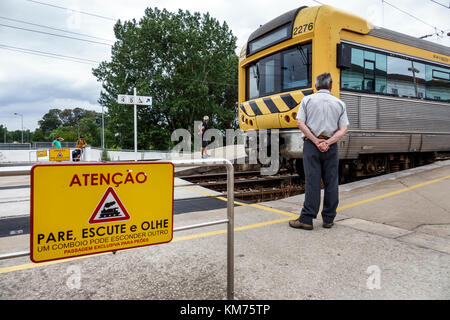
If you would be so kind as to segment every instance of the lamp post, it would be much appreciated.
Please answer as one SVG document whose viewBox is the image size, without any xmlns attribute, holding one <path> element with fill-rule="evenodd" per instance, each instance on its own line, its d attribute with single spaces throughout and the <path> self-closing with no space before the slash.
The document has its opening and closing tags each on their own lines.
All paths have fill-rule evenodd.
<svg viewBox="0 0 450 320">
<path fill-rule="evenodd" d="M 23 128 L 27 131 L 27 135 L 26 142 L 30 143 L 30 138 L 29 133 L 30 135 L 30 129 L 26 127 Z"/>
<path fill-rule="evenodd" d="M 21 142 L 23 145 L 23 115 L 18 113 L 14 113 L 14 115 L 17 115 L 21 117 L 21 129 L 22 127 L 21 132 Z"/>
<path fill-rule="evenodd" d="M 102 139 L 101 143 L 102 151 L 105 147 L 105 143 L 104 132 L 104 107 L 102 104 Z"/>
</svg>

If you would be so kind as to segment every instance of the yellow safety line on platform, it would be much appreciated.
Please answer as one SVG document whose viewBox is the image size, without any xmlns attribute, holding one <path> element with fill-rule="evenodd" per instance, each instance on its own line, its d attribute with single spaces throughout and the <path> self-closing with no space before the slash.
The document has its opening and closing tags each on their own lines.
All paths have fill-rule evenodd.
<svg viewBox="0 0 450 320">
<path fill-rule="evenodd" d="M 110 252 L 105 252 L 87 256 L 82 256 L 64 259 L 65 260 L 58 260 L 40 263 L 30 263 L 13 266 L 8 267 L 0 268 L 0 274 L 5 273 L 16 271 L 24 270 L 38 267 L 61 263 L 64 262 L 70 262 L 76 260 L 83 259 L 89 257 L 111 254 Z"/>
<path fill-rule="evenodd" d="M 337 210 L 338 211 L 361 205 L 366 203 L 385 198 L 395 195 L 400 194 L 404 192 L 409 191 L 428 185 L 444 180 L 450 178 L 450 175 L 435 179 L 422 183 L 414 185 L 410 187 L 406 187 L 392 192 L 370 198 L 356 202 L 346 205 L 338 207 Z"/>
<path fill-rule="evenodd" d="M 223 229 L 219 230 L 210 232 L 195 234 L 186 236 L 178 237 L 173 239 L 172 242 L 176 242 L 181 241 L 195 239 L 210 236 L 221 234 L 226 234 L 227 230 L 226 229 Z M 291 217 L 287 218 L 280 219 L 274 220 L 272 220 L 264 222 L 252 224 L 234 228 L 234 231 L 242 231 L 244 230 L 256 228 L 279 223 L 286 222 L 292 219 Z"/>
<path fill-rule="evenodd" d="M 294 217 L 298 217 L 300 215 L 289 212 L 264 206 L 256 204 L 249 204 L 237 201 L 233 203 L 243 206 L 248 206 L 260 209 L 278 213 L 289 216 L 289 218 L 278 219 L 234 228 L 235 231 L 240 231 L 286 222 Z M 373 197 L 336 208 L 340 211 L 353 207 L 406 192 L 450 178 L 450 175 L 435 179 L 422 183 L 407 187 L 388 193 L 379 196 Z M 77 257 L 63 260 L 59 260 L 36 264 L 34 263 L 30 263 L 7 267 L 0 268 L 0 274 L 40 267 L 59 263 L 72 261 L 98 255 L 104 255 L 109 253 L 99 253 L 101 254 Z M 227 233 L 226 229 L 202 233 L 178 237 L 173 239 L 172 242 L 175 242 L 200 238 Z M 191 189 L 197 192 L 216 197 L 217 198 L 226 201 L 226 198 L 207 192 L 206 191 L 188 187 L 183 187 Z"/>
<path fill-rule="evenodd" d="M 243 206 L 248 206 L 268 211 L 270 211 L 282 214 L 291 217 L 296 217 L 300 215 L 289 212 L 257 204 L 246 203 L 238 201 L 234 201 L 234 205 L 235 204 Z M 201 189 L 198 189 L 191 187 L 179 185 L 175 185 L 181 187 L 200 193 L 204 194 L 208 196 L 216 198 L 220 200 L 227 201 L 227 198 L 225 197 L 214 194 Z"/>
<path fill-rule="evenodd" d="M 29 269 L 45 266 L 66 262 L 102 255 L 111 254 L 110 252 L 105 252 L 107 253 L 102 253 L 71 258 L 66 259 L 62 260 L 58 260 L 41 263 L 30 263 L 13 266 L 8 267 L 0 268 L 0 274 Z M 224 234 L 228 231 L 225 229 L 220 230 L 184 236 L 173 238 L 172 242 L 176 242 L 195 239 L 200 238 L 222 234 Z M 291 216 L 290 218 L 286 218 L 274 220 L 238 227 L 233 230 L 237 231 L 241 231 L 265 226 L 279 223 L 286 222 L 292 219 Z"/>
</svg>

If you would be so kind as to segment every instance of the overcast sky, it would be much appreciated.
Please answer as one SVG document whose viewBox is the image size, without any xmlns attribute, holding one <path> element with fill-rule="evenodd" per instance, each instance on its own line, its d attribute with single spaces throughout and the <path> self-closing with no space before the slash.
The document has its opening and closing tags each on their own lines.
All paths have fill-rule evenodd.
<svg viewBox="0 0 450 320">
<path fill-rule="evenodd" d="M 114 40 L 113 27 L 115 19 L 128 20 L 134 18 L 139 21 L 147 7 L 165 8 L 169 11 L 176 12 L 180 8 L 191 12 L 209 13 L 221 22 L 226 21 L 233 33 L 238 38 L 236 52 L 239 52 L 249 35 L 260 25 L 290 10 L 304 5 L 311 6 L 318 5 L 317 1 L 307 0 L 214 0 L 163 0 L 0 0 L 0 124 L 6 125 L 9 131 L 21 129 L 21 117 L 13 113 L 23 114 L 23 125 L 25 129 L 35 130 L 38 126 L 38 121 L 51 107 L 60 109 L 80 107 L 101 112 L 101 107 L 97 102 L 102 85 L 97 82 L 91 71 L 99 62 L 110 59 L 111 44 Z M 321 0 L 321 2 L 355 14 L 367 19 L 376 25 L 417 37 L 435 33 L 435 27 L 446 32 L 450 31 L 450 0 L 436 0 L 440 5 L 430 0 L 391 0 L 387 2 L 423 21 L 419 21 L 385 3 L 383 8 L 381 0 Z M 450 47 L 450 37 L 446 36 L 442 38 L 435 35 L 426 39 Z M 33 30 L 87 40 L 83 41 L 28 31 Z M 47 52 L 58 54 L 60 59 L 43 56 Z M 71 61 L 70 57 L 83 58 L 82 63 Z M 37 25 L 66 30 L 73 33 L 67 33 Z M 63 7 L 91 14 L 76 13 Z M 23 51 L 35 50 L 33 56 Z"/>
</svg>

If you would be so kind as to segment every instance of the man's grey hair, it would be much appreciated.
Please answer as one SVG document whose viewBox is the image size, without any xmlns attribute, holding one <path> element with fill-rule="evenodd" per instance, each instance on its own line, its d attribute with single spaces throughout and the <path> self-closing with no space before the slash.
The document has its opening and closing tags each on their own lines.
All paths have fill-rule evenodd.
<svg viewBox="0 0 450 320">
<path fill-rule="evenodd" d="M 317 89 L 319 90 L 322 89 L 330 89 L 332 82 L 332 78 L 330 73 L 325 73 L 318 75 L 316 78 L 315 84 Z"/>
</svg>

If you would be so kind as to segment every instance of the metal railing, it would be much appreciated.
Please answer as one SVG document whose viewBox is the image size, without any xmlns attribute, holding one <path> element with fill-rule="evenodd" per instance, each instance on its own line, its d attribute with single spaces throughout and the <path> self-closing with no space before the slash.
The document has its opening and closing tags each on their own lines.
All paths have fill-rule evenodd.
<svg viewBox="0 0 450 320">
<path fill-rule="evenodd" d="M 31 149 L 31 144 L 29 143 L 0 143 L 0 150 L 27 150 Z"/>
<path fill-rule="evenodd" d="M 171 161 L 175 167 L 220 166 L 225 166 L 227 171 L 227 218 L 219 220 L 212 221 L 191 225 L 173 228 L 173 232 L 177 232 L 216 225 L 221 224 L 227 224 L 227 299 L 232 300 L 234 299 L 234 168 L 232 162 L 226 159 L 200 159 L 198 160 L 175 160 Z M 17 252 L 0 254 L 0 260 L 4 260 L 9 259 L 26 256 L 30 256 L 30 251 L 21 251 Z"/>
<path fill-rule="evenodd" d="M 52 148 L 52 142 L 33 142 L 33 149 L 47 149 Z M 64 141 L 62 142 L 61 143 L 61 147 L 64 148 L 75 148 L 76 146 L 76 142 Z"/>
<path fill-rule="evenodd" d="M 182 227 L 174 228 L 174 232 L 220 224 L 227 223 L 227 299 L 232 300 L 234 299 L 234 168 L 232 162 L 226 159 L 205 159 L 201 160 L 175 160 L 171 161 L 175 167 L 213 166 L 225 166 L 227 171 L 227 219 L 220 220 Z"/>
</svg>

